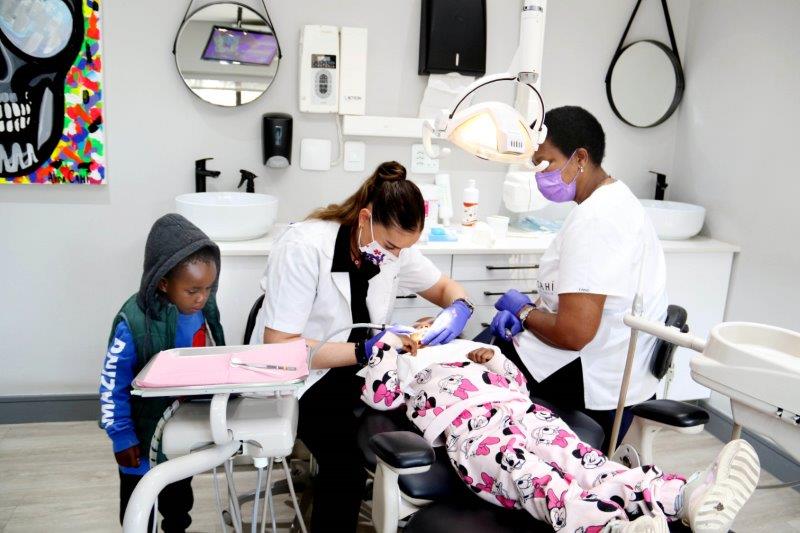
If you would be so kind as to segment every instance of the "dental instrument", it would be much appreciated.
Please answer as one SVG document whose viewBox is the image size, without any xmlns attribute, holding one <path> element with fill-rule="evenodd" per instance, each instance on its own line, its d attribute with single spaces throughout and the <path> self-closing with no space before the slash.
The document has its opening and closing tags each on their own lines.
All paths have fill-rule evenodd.
<svg viewBox="0 0 800 533">
<path fill-rule="evenodd" d="M 282 365 L 268 364 L 262 364 L 248 363 L 241 360 L 237 358 L 232 358 L 230 362 L 231 365 L 238 366 L 245 368 L 252 369 L 263 369 L 278 370 L 293 371 L 297 371 L 297 367 L 293 366 Z"/>
</svg>

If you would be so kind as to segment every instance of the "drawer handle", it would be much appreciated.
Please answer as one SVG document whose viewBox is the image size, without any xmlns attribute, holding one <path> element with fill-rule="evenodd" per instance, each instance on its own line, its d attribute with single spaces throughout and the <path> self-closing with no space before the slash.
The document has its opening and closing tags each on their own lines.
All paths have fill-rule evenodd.
<svg viewBox="0 0 800 533">
<path fill-rule="evenodd" d="M 533 269 L 538 269 L 540 265 L 536 264 L 531 265 L 509 266 L 499 266 L 487 265 L 485 268 L 490 271 L 495 270 L 510 270 Z"/>
<path fill-rule="evenodd" d="M 396 298 L 399 299 L 414 299 L 418 297 L 418 295 L 416 294 L 411 294 L 407 295 L 397 295 Z"/>
<path fill-rule="evenodd" d="M 505 292 L 501 292 L 483 291 L 484 296 L 500 296 L 505 294 Z M 538 290 L 531 290 L 527 291 L 521 291 L 520 290 L 521 294 L 526 294 L 533 295 L 538 294 Z"/>
</svg>

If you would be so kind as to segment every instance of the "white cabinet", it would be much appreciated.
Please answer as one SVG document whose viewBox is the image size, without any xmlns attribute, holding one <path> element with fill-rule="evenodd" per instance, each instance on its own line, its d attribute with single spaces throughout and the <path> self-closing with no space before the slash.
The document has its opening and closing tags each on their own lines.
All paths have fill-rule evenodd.
<svg viewBox="0 0 800 533">
<path fill-rule="evenodd" d="M 716 253 L 665 253 L 667 272 L 667 290 L 669 302 L 687 309 L 689 327 L 692 334 L 706 339 L 712 327 L 723 321 L 733 258 L 733 252 L 720 252 Z M 675 355 L 675 375 L 669 390 L 669 398 L 680 400 L 707 398 L 711 395 L 709 389 L 696 383 L 690 376 L 689 360 L 698 353 L 686 348 L 677 348 Z"/>
<path fill-rule="evenodd" d="M 667 270 L 667 286 L 669 301 L 687 309 L 690 329 L 696 336 L 707 337 L 711 327 L 723 320 L 733 257 L 736 247 L 708 239 L 698 238 L 686 242 L 664 242 Z M 516 249 L 510 246 L 501 253 L 465 253 L 454 248 L 454 253 L 444 253 L 439 249 L 427 255 L 441 271 L 463 284 L 476 305 L 476 311 L 464 333 L 465 338 L 475 337 L 495 315 L 493 304 L 502 293 L 511 288 L 531 293 L 531 298 L 535 297 L 538 264 L 543 248 L 530 250 L 520 247 L 520 253 L 504 253 Z M 263 243 L 249 252 L 244 243 L 221 243 L 223 258 L 218 299 L 228 344 L 241 343 L 249 310 L 261 292 L 260 281 L 265 266 L 268 249 Z M 670 398 L 683 400 L 709 397 L 709 390 L 691 380 L 688 363 L 694 352 L 678 349 L 675 356 L 676 372 L 669 393 Z M 435 316 L 440 310 L 417 295 L 397 295 L 392 316 L 392 322 L 408 324 L 423 316 Z"/>
<path fill-rule="evenodd" d="M 217 298 L 227 345 L 233 345 L 242 344 L 244 332 L 249 311 L 257 298 L 262 294 L 260 283 L 266 264 L 266 256 L 224 256 L 222 260 Z"/>
<path fill-rule="evenodd" d="M 477 280 L 501 280 L 537 278 L 540 254 L 471 254 L 469 255 L 453 255 L 452 273 L 453 278 L 460 281 Z"/>
</svg>

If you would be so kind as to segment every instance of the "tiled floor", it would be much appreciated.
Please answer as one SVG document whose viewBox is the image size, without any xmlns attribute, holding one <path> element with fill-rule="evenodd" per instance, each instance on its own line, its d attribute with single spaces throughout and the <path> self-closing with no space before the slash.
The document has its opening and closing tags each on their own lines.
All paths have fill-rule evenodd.
<svg viewBox="0 0 800 533">
<path fill-rule="evenodd" d="M 101 430 L 92 422 L 73 422 L 0 426 L 0 532 L 8 533 L 57 532 L 81 533 L 117 531 L 118 481 L 109 443 Z M 740 515 L 734 528 L 744 533 L 800 532 L 800 494 L 791 488 L 769 491 L 757 491 Z M 693 436 L 674 435 L 657 440 L 656 456 L 664 470 L 687 472 L 703 467 L 715 454 L 721 444 L 708 433 Z M 221 530 L 215 512 L 210 474 L 196 477 L 194 484 L 196 500 L 191 531 L 210 532 Z M 240 490 L 251 489 L 255 483 L 255 472 L 241 472 L 236 479 Z M 292 516 L 287 505 L 279 505 L 279 519 Z M 761 480 L 775 480 L 768 473 Z"/>
</svg>

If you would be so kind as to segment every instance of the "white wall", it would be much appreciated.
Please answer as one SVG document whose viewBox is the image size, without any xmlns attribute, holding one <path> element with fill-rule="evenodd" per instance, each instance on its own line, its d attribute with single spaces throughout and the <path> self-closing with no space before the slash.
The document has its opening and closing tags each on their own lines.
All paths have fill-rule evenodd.
<svg viewBox="0 0 800 533">
<path fill-rule="evenodd" d="M 209 180 L 209 190 L 231 190 L 237 185 L 239 167 L 257 171 L 257 191 L 277 194 L 281 199 L 279 220 L 297 220 L 318 205 L 343 198 L 365 175 L 335 169 L 327 173 L 304 172 L 298 168 L 299 140 L 304 137 L 336 138 L 332 117 L 300 114 L 297 108 L 297 41 L 302 24 L 352 25 L 369 28 L 369 78 L 367 90 L 368 114 L 415 116 L 426 81 L 417 75 L 420 0 L 351 0 L 337 3 L 315 0 L 274 0 L 269 3 L 285 55 L 274 86 L 259 100 L 238 110 L 215 108 L 195 98 L 179 79 L 170 50 L 186 2 L 112 0 L 104 3 L 104 53 L 109 184 L 103 187 L 39 186 L 9 186 L 0 188 L 0 215 L 5 227 L 0 234 L 0 269 L 2 312 L 0 323 L 0 395 L 95 392 L 98 371 L 112 317 L 126 297 L 138 287 L 145 236 L 154 218 L 173 209 L 173 196 L 193 190 L 193 159 L 214 155 L 209 168 L 223 170 L 220 180 Z M 583 105 L 596 114 L 608 131 L 608 171 L 629 183 L 638 194 L 650 196 L 653 182 L 647 171 L 656 168 L 670 174 L 676 121 L 672 119 L 655 129 L 639 131 L 624 126 L 613 117 L 605 100 L 604 73 L 629 15 L 630 3 L 587 0 L 550 0 L 545 47 L 543 87 L 548 108 L 569 103 Z M 500 206 L 500 181 L 505 168 L 458 153 L 442 163 L 442 170 L 452 172 L 456 203 L 468 178 L 476 178 L 482 195 L 481 216 L 495 212 Z M 488 72 L 504 71 L 517 44 L 519 0 L 490 0 L 488 18 Z M 293 166 L 284 170 L 267 169 L 261 165 L 260 115 L 270 111 L 286 111 L 295 116 Z M 391 158 L 408 164 L 411 141 L 369 141 L 367 146 L 367 169 Z M 646 2 L 631 35 L 666 38 L 658 2 Z M 681 46 L 688 13 L 688 0 L 672 0 L 672 13 Z M 511 101 L 511 86 L 493 92 Z"/>
<path fill-rule="evenodd" d="M 705 233 L 741 246 L 742 250 L 735 260 L 725 320 L 755 321 L 800 330 L 800 284 L 799 280 L 800 250 L 798 246 L 800 182 L 796 179 L 797 128 L 800 123 L 800 44 L 796 26 L 800 16 L 800 4 L 794 0 L 769 0 L 755 4 L 741 0 L 706 0 L 692 3 L 688 28 L 685 62 L 687 89 L 683 103 L 679 109 L 674 175 L 668 190 L 668 198 L 701 204 L 707 208 Z M 716 394 L 711 401 L 715 407 L 727 410 L 727 402 Z"/>
<path fill-rule="evenodd" d="M 676 120 L 674 116 L 657 127 L 646 129 L 637 129 L 624 124 L 613 114 L 607 100 L 604 80 L 608 66 L 630 15 L 634 2 L 569 0 L 550 0 L 545 40 L 545 54 L 543 68 L 543 92 L 548 108 L 564 105 L 580 105 L 595 114 L 606 132 L 607 150 L 603 166 L 612 176 L 627 183 L 638 197 L 653 198 L 656 178 L 647 171 L 655 169 L 671 176 L 672 170 Z M 660 2 L 647 1 L 642 3 L 626 42 L 653 37 L 669 45 L 669 41 Z M 689 8 L 688 0 L 669 0 L 670 12 L 680 57 L 684 54 L 684 44 Z"/>
</svg>

